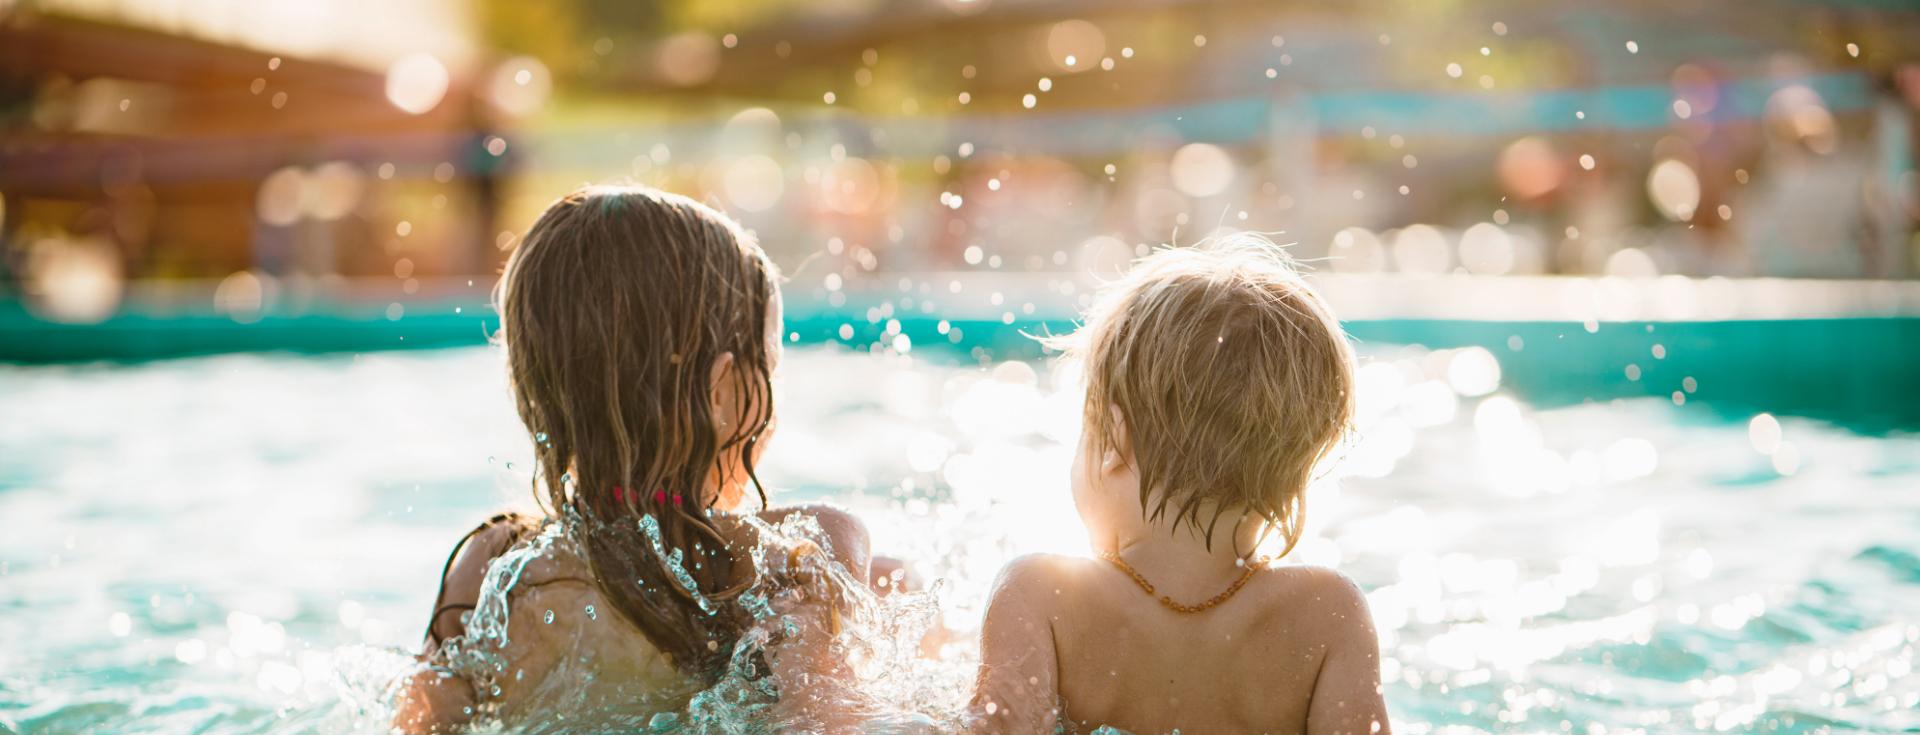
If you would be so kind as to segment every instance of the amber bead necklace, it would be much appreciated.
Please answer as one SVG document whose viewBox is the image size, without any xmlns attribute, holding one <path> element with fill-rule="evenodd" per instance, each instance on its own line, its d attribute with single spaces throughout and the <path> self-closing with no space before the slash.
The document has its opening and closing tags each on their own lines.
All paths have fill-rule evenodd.
<svg viewBox="0 0 1920 735">
<path fill-rule="evenodd" d="M 1243 561 L 1244 571 L 1227 589 L 1215 596 L 1199 603 L 1190 605 L 1178 602 L 1165 595 L 1156 595 L 1156 589 L 1148 580 L 1115 552 L 1110 551 L 1101 553 L 1101 558 L 1113 564 L 1132 578 L 1148 595 L 1153 596 L 1164 606 L 1178 613 L 1189 614 L 1201 612 L 1221 604 L 1234 596 L 1250 581 L 1256 572 L 1268 562 L 1268 557 L 1262 557 Z"/>
</svg>

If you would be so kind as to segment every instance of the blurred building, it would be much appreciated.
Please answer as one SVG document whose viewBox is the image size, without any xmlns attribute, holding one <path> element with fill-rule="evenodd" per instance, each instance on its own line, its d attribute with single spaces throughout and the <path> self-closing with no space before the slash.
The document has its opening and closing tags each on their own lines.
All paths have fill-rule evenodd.
<svg viewBox="0 0 1920 735">
<path fill-rule="evenodd" d="M 1914 275 L 1920 202 L 1914 155 L 1920 95 L 1920 10 L 1899 4 L 1801 1 L 1678 3 L 1489 2 L 1325 7 L 1238 1 L 764 0 L 747 4 L 410 0 L 377 17 L 347 5 L 213 1 L 184 4 L 67 0 L 0 9 L 0 214 L 7 281 L 34 301 L 52 282 L 77 295 L 170 279 L 230 279 L 234 294 L 348 280 L 384 299 L 417 296 L 437 278 L 486 277 L 543 205 L 580 183 L 633 180 L 701 196 L 740 217 L 805 284 L 891 284 L 902 274 L 964 270 L 1049 272 L 1109 268 L 1153 243 L 1193 241 L 1221 228 L 1266 231 L 1324 270 L 1430 276 L 1448 273 L 1900 277 Z"/>
<path fill-rule="evenodd" d="M 296 290 L 323 287 L 315 281 L 385 274 L 402 276 L 486 272 L 498 259 L 492 240 L 496 183 L 509 158 L 487 131 L 493 124 L 469 87 L 431 54 L 405 54 L 387 67 L 288 55 L 183 33 L 162 31 L 128 17 L 97 18 L 21 9 L 0 21 L 0 223 L 5 243 L 0 273 L 51 317 L 85 320 L 111 310 L 122 280 L 224 279 L 239 273 L 236 287 L 258 291 L 264 278 Z"/>
</svg>

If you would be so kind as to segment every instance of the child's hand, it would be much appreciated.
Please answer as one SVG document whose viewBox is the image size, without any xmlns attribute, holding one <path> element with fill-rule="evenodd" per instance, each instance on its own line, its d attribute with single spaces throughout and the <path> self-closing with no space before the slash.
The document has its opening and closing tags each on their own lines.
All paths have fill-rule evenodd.
<svg viewBox="0 0 1920 735">
<path fill-rule="evenodd" d="M 474 689 L 466 679 L 438 668 L 423 665 L 416 673 L 401 682 L 394 703 L 393 731 L 411 735 L 429 733 L 450 733 L 472 721 L 476 697 Z"/>
<path fill-rule="evenodd" d="M 853 728 L 859 719 L 846 708 L 852 675 L 836 641 L 842 629 L 841 611 L 835 599 L 811 583 L 786 590 L 774 596 L 770 605 L 775 614 L 776 637 L 766 650 L 766 656 L 779 696 L 776 712 L 782 729 L 795 729 L 835 732 Z"/>
</svg>

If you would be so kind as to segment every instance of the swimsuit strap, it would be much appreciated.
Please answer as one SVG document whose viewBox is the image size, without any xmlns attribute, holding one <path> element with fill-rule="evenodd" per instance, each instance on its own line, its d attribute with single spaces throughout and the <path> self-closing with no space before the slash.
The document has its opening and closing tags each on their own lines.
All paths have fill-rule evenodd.
<svg viewBox="0 0 1920 735">
<path fill-rule="evenodd" d="M 471 611 L 477 607 L 477 603 L 444 603 L 448 574 L 463 548 L 477 535 L 502 524 L 509 524 L 515 530 L 507 544 L 493 553 L 489 561 L 521 541 L 540 526 L 532 519 L 520 513 L 503 513 L 494 516 L 468 532 L 455 546 L 444 565 L 440 585 L 435 600 L 436 606 L 429 618 L 426 637 L 429 652 L 438 647 L 449 636 L 442 636 L 436 629 L 436 624 L 446 612 Z M 515 589 L 531 589 L 550 584 L 570 582 L 591 585 L 595 583 L 590 579 L 572 576 L 565 576 L 533 582 L 522 582 Z"/>
<path fill-rule="evenodd" d="M 469 603 L 443 603 L 446 593 L 447 580 L 452 567 L 460 553 L 475 536 L 501 524 L 523 525 L 524 516 L 517 513 L 502 513 L 494 516 L 467 532 L 453 548 L 444 563 L 441 579 L 435 599 L 435 609 L 429 618 L 425 639 L 429 645 L 429 650 L 438 646 L 445 639 L 436 632 L 436 623 L 445 612 L 460 610 L 472 610 L 476 605 Z M 524 535 L 524 528 L 516 530 L 509 547 Z"/>
</svg>

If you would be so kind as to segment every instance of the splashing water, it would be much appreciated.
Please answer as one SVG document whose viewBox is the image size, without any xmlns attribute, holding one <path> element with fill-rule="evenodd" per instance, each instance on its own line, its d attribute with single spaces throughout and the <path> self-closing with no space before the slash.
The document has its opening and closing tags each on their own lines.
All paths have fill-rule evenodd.
<svg viewBox="0 0 1920 735">
<path fill-rule="evenodd" d="M 957 732 L 965 702 L 963 693 L 971 671 L 961 664 L 923 659 L 920 645 L 938 617 L 937 589 L 880 596 L 831 557 L 831 540 L 813 517 L 796 514 L 772 525 L 749 515 L 740 519 L 756 530 L 761 540 L 749 553 L 758 581 L 733 601 L 715 602 L 701 595 L 677 548 L 664 555 L 670 572 L 710 616 L 722 605 L 738 604 L 754 623 L 738 639 L 716 684 L 688 696 L 685 708 L 650 712 L 636 719 L 617 712 L 601 712 L 584 696 L 548 703 L 526 720 L 547 723 L 644 722 L 648 732 L 694 735 L 746 735 L 823 729 L 822 713 L 858 720 L 864 733 Z M 467 634 L 446 639 L 433 663 L 438 670 L 463 676 L 485 695 L 475 712 L 483 721 L 498 716 L 499 678 L 514 663 L 502 653 L 509 644 L 510 604 L 529 563 L 555 552 L 578 554 L 581 547 L 566 530 L 576 519 L 547 522 L 539 533 L 504 552 L 488 569 L 477 606 L 466 619 Z M 825 660 L 846 662 L 816 675 L 801 674 L 800 690 L 784 697 L 766 664 L 795 650 L 818 648 Z M 547 690 L 570 691 L 592 684 L 593 667 L 562 662 L 540 686 Z M 643 515 L 637 526 L 658 553 L 663 551 L 657 519 Z M 600 619 L 591 603 L 584 608 L 590 622 Z M 553 624 L 554 611 L 546 610 L 544 623 Z"/>
<path fill-rule="evenodd" d="M 832 558 L 831 541 L 813 517 L 794 513 L 775 525 L 747 517 L 765 540 L 751 554 L 761 579 L 737 601 L 756 621 L 736 645 L 726 677 L 713 688 L 695 697 L 695 733 L 781 732 L 819 730 L 823 725 L 804 716 L 781 718 L 767 700 L 742 708 L 729 698 L 750 691 L 777 696 L 746 662 L 778 654 L 778 646 L 807 646 L 809 636 L 825 637 L 826 659 L 846 662 L 826 677 L 815 676 L 803 683 L 805 690 L 786 694 L 808 700 L 782 709 L 842 714 L 860 722 L 860 731 L 876 733 L 951 732 L 960 729 L 971 668 L 955 662 L 923 658 L 921 644 L 939 619 L 938 588 L 922 591 L 897 590 L 882 597 Z M 781 601 L 790 606 L 800 599 L 821 600 L 836 612 L 823 621 L 821 615 L 779 611 Z M 813 544 L 820 552 L 794 556 L 799 541 Z"/>
<path fill-rule="evenodd" d="M 650 515 L 644 515 L 638 521 L 638 528 L 646 539 L 656 557 L 664 559 L 675 580 L 695 601 L 700 610 L 711 617 L 718 612 L 711 603 L 700 591 L 696 581 L 684 564 L 683 549 L 673 548 L 670 553 L 665 548 L 658 520 Z"/>
<path fill-rule="evenodd" d="M 1444 351 L 1376 347 L 1363 362 L 1358 388 L 1361 429 L 1338 481 L 1314 490 L 1298 561 L 1336 565 L 1366 589 L 1382 639 L 1386 693 L 1396 732 L 1908 732 L 1920 726 L 1920 497 L 1920 441 L 1910 434 L 1865 435 L 1787 415 L 1756 444 L 1748 412 L 1716 414 L 1706 387 L 1682 408 L 1660 400 L 1549 408 L 1456 380 Z M 527 498 L 530 452 L 491 351 L 475 349 L 340 357 L 235 355 L 124 366 L 0 367 L 0 518 L 32 519 L 0 533 L 0 729 L 17 732 L 303 733 L 385 732 L 394 681 L 416 666 L 413 656 L 448 547 L 476 521 Z M 1029 552 L 1085 553 L 1065 480 L 1080 409 L 1075 388 L 1044 364 L 944 365 L 916 348 L 913 361 L 799 348 L 782 361 L 783 382 L 809 388 L 781 395 L 782 430 L 761 465 L 779 503 L 834 500 L 866 520 L 876 551 L 903 559 L 918 577 L 946 580 L 925 599 L 887 595 L 860 604 L 939 606 L 952 637 L 932 659 L 908 659 L 917 612 L 849 610 L 844 647 L 860 680 L 853 704 L 879 729 L 949 728 L 970 674 L 971 640 L 994 574 L 1012 556 Z M 738 706 L 770 696 L 744 668 L 714 689 L 678 692 L 627 731 L 758 732 L 776 728 L 779 714 Z M 786 600 L 762 590 L 733 600 L 758 621 L 744 651 L 807 632 Z M 530 623 L 587 619 L 581 608 L 532 607 Z M 602 603 L 597 626 L 615 622 Z"/>
<path fill-rule="evenodd" d="M 692 697 L 682 729 L 665 731 L 704 735 L 740 735 L 821 730 L 826 725 L 812 715 L 826 713 L 860 722 L 859 731 L 873 733 L 956 732 L 962 719 L 970 667 L 922 658 L 920 645 L 939 615 L 936 591 L 897 591 L 882 597 L 831 558 L 831 540 L 812 517 L 794 514 L 774 525 L 747 516 L 764 541 L 750 555 L 760 579 L 736 600 L 755 622 L 737 641 L 721 681 Z M 801 675 L 802 691 L 786 693 L 787 700 L 759 663 L 783 655 L 783 647 L 823 646 L 827 660 L 847 662 L 822 675 Z M 827 618 L 821 605 L 809 611 L 797 608 L 801 600 L 817 600 L 839 612 Z M 806 542 L 823 551 L 796 556 L 791 552 Z"/>
<path fill-rule="evenodd" d="M 464 616 L 465 634 L 446 639 L 438 657 L 447 670 L 465 677 L 480 691 L 499 695 L 498 679 L 509 662 L 500 653 L 510 642 L 508 631 L 510 620 L 509 595 L 518 585 L 527 565 L 549 552 L 556 543 L 571 544 L 571 540 L 562 533 L 562 523 L 549 523 L 531 539 L 509 549 L 489 565 L 474 609 Z M 548 611 L 549 623 L 553 613 Z"/>
</svg>

